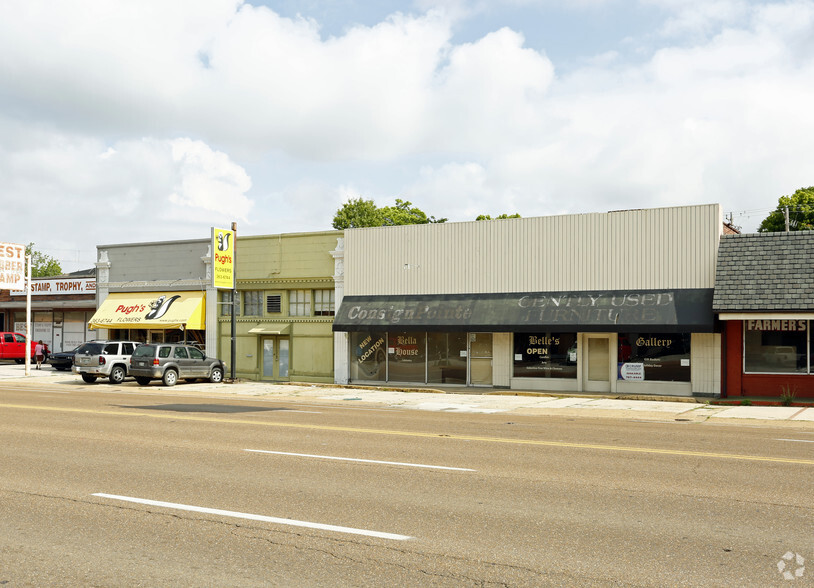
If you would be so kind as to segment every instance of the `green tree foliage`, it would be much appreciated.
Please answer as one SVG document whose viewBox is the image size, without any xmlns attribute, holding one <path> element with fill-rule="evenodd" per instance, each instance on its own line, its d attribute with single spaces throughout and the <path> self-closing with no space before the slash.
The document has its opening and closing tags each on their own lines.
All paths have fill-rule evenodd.
<svg viewBox="0 0 814 588">
<path fill-rule="evenodd" d="M 32 278 L 37 277 L 46 277 L 60 275 L 63 273 L 61 266 L 57 260 L 34 249 L 34 242 L 27 244 L 25 251 L 26 256 L 31 255 L 31 272 Z"/>
<path fill-rule="evenodd" d="M 334 229 L 341 230 L 352 228 L 382 226 L 383 222 L 378 208 L 372 200 L 365 200 L 360 197 L 359 198 L 350 200 L 344 204 L 337 211 L 334 217 L 332 225 Z"/>
<path fill-rule="evenodd" d="M 510 215 L 505 213 L 500 215 L 493 218 L 489 215 L 480 215 L 475 219 L 476 221 L 489 220 L 493 220 L 515 218 L 522 218 L 519 213 L 515 213 Z"/>
<path fill-rule="evenodd" d="M 814 186 L 806 188 L 800 188 L 790 196 L 783 196 L 779 198 L 777 209 L 770 213 L 761 223 L 758 232 L 780 232 L 785 231 L 785 206 L 789 209 L 790 230 L 794 231 L 805 230 L 814 230 Z"/>
<path fill-rule="evenodd" d="M 377 207 L 372 200 L 366 200 L 359 198 L 350 200 L 337 210 L 332 223 L 333 229 L 342 230 L 350 228 L 436 223 L 446 222 L 446 218 L 437 219 L 433 216 L 429 216 L 421 210 L 413 206 L 411 202 L 396 198 L 394 206 Z"/>
</svg>

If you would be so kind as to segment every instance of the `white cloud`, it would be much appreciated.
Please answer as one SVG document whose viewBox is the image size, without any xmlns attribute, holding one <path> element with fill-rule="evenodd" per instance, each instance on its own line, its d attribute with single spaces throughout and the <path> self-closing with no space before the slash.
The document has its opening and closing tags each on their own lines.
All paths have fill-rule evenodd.
<svg viewBox="0 0 814 588">
<path fill-rule="evenodd" d="M 4 204 L 11 218 L 31 220 L 7 228 L 12 241 L 43 243 L 57 241 L 71 249 L 82 249 L 87 268 L 89 245 L 127 240 L 163 240 L 169 238 L 205 237 L 213 221 L 223 218 L 247 219 L 253 204 L 245 194 L 251 186 L 251 181 L 243 168 L 201 142 L 187 139 L 163 140 L 150 139 L 124 140 L 108 145 L 97 139 L 40 131 L 35 140 L 12 151 L 0 140 L 0 181 L 3 185 Z M 13 136 L 19 131 L 19 126 L 7 122 L 0 125 Z"/>
<path fill-rule="evenodd" d="M 253 233 L 327 229 L 334 210 L 348 197 L 375 198 L 382 206 L 401 196 L 433 215 L 468 221 L 478 214 L 543 214 L 720 201 L 726 207 L 771 208 L 778 196 L 810 183 L 811 129 L 814 123 L 814 1 L 776 2 L 645 0 L 670 15 L 648 39 L 633 39 L 628 46 L 660 45 L 628 62 L 622 45 L 574 61 L 576 66 L 561 74 L 544 52 L 529 48 L 527 33 L 500 25 L 464 44 L 454 41 L 464 15 L 484 8 L 482 2 L 422 2 L 433 7 L 420 15 L 394 14 L 372 26 L 349 26 L 341 36 L 323 36 L 316 20 L 282 18 L 271 10 L 232 0 L 46 2 L 42 0 L 7 0 L 0 7 L 0 78 L 12 81 L 0 87 L 0 181 L 18 218 L 28 213 L 30 202 L 43 203 L 30 232 L 54 239 L 54 227 L 83 233 L 92 243 L 192 237 L 224 215 L 251 227 Z M 622 3 L 597 1 L 603 10 L 622 9 Z M 541 0 L 532 12 L 539 14 L 550 0 Z M 140 227 L 125 238 L 122 227 Z M 583 2 L 578 10 L 591 10 L 592 2 Z"/>
</svg>

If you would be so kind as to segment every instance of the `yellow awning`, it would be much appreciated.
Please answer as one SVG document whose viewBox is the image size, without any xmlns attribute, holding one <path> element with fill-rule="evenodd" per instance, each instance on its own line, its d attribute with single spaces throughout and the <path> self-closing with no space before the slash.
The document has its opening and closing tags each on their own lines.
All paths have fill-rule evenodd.
<svg viewBox="0 0 814 588">
<path fill-rule="evenodd" d="M 135 292 L 133 293 L 112 293 L 103 302 L 89 322 L 89 328 L 153 328 L 168 329 L 172 328 L 205 329 L 205 292 Z"/>
<path fill-rule="evenodd" d="M 290 334 L 291 325 L 286 323 L 281 324 L 277 323 L 266 323 L 250 329 L 248 333 L 255 334 L 282 335 L 286 335 Z"/>
</svg>

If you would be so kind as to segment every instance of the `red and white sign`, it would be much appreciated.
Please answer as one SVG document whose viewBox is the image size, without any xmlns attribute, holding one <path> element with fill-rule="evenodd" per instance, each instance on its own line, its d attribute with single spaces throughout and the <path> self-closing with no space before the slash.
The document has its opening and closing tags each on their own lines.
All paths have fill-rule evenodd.
<svg viewBox="0 0 814 588">
<path fill-rule="evenodd" d="M 25 246 L 20 244 L 0 242 L 0 290 L 17 290 L 25 288 Z"/>
<path fill-rule="evenodd" d="M 38 279 L 34 278 L 31 284 L 31 292 L 32 296 L 64 295 L 73 294 L 95 294 L 96 290 L 96 282 L 95 278 L 83 278 L 79 279 L 61 278 L 48 278 Z M 25 295 L 25 290 L 17 290 L 10 293 L 14 296 L 21 295 Z"/>
</svg>

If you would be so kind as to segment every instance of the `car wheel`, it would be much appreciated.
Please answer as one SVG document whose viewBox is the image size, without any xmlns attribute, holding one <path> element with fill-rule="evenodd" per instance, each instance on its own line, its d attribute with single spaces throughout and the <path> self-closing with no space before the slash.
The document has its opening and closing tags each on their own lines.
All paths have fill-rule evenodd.
<svg viewBox="0 0 814 588">
<path fill-rule="evenodd" d="M 87 383 L 92 383 L 96 381 L 97 377 L 93 375 L 89 374 L 82 374 L 81 376 L 83 380 Z"/>
<path fill-rule="evenodd" d="M 24 358 L 18 358 L 14 360 L 17 364 L 21 364 L 24 363 Z"/>
<path fill-rule="evenodd" d="M 148 377 L 139 376 L 135 378 L 137 383 L 142 386 L 148 385 L 150 383 L 151 379 Z"/>
<path fill-rule="evenodd" d="M 172 369 L 169 369 L 165 371 L 162 379 L 163 383 L 167 386 L 173 386 L 177 383 L 178 376 L 176 371 Z"/>
<path fill-rule="evenodd" d="M 209 381 L 213 383 L 220 383 L 223 379 L 223 372 L 221 368 L 217 367 L 212 370 L 210 376 Z"/>
<path fill-rule="evenodd" d="M 112 384 L 121 384 L 124 380 L 126 376 L 125 369 L 121 366 L 117 365 L 113 367 L 109 376 L 109 382 Z"/>
</svg>

